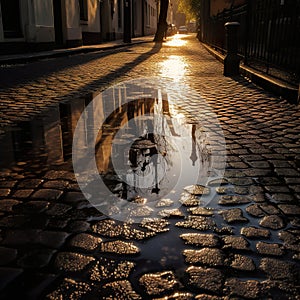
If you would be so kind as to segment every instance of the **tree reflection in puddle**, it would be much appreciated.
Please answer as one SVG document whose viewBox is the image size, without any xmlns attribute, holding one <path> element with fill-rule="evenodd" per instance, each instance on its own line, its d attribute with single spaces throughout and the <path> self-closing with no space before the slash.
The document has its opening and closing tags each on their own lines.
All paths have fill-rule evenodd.
<svg viewBox="0 0 300 300">
<path fill-rule="evenodd" d="M 160 103 L 158 99 L 140 99 L 135 101 L 125 104 L 121 111 L 126 113 L 114 112 L 103 125 L 103 129 L 98 136 L 99 141 L 96 145 L 96 160 L 98 169 L 112 192 L 125 199 L 137 202 L 139 198 L 147 199 L 145 202 L 157 201 L 171 192 L 176 193 L 173 188 L 178 180 L 182 167 L 181 165 L 182 155 L 188 154 L 185 160 L 190 167 L 199 168 L 199 163 L 196 165 L 199 155 L 202 159 L 201 164 L 207 164 L 201 168 L 206 169 L 211 164 L 209 153 L 209 143 L 202 149 L 198 148 L 196 142 L 196 136 L 197 124 L 179 124 L 176 120 L 176 115 L 171 116 L 169 109 L 169 102 L 164 100 Z M 111 178 L 118 178 L 113 185 Z M 114 124 L 110 124 L 112 120 L 116 120 Z M 126 139 L 126 137 L 134 137 L 134 139 Z M 126 124 L 122 129 L 121 124 Z M 190 174 L 184 177 L 188 179 Z M 141 110 L 135 108 L 140 106 Z M 161 106 L 160 110 L 157 106 Z"/>
</svg>

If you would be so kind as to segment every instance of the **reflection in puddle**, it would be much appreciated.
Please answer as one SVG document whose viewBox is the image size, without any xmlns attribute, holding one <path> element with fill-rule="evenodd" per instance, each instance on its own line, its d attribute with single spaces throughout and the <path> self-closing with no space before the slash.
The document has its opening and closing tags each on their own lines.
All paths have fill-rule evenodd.
<svg viewBox="0 0 300 300">
<path fill-rule="evenodd" d="M 171 115 L 168 100 L 149 99 L 140 99 L 127 103 L 112 113 L 106 120 L 98 134 L 96 146 L 96 163 L 99 171 L 108 185 L 111 178 L 119 178 L 110 190 L 119 196 L 130 201 L 141 201 L 140 198 L 147 199 L 147 203 L 157 200 L 171 192 L 175 198 L 179 196 L 174 189 L 181 173 L 188 169 L 190 174 L 182 179 L 186 184 L 193 178 L 197 178 L 199 170 L 207 170 L 210 161 L 210 157 L 204 152 L 209 153 L 209 144 L 205 144 L 205 150 L 198 147 L 196 141 L 199 137 L 199 127 L 195 124 L 187 124 L 182 122 L 182 115 L 178 114 L 182 123 L 177 122 L 176 110 L 173 106 L 173 115 Z M 199 155 L 203 158 L 200 165 Z"/>
<path fill-rule="evenodd" d="M 159 205 L 159 201 L 171 201 L 173 210 L 182 205 L 178 200 L 182 198 L 184 188 L 192 184 L 206 185 L 209 180 L 223 177 L 224 166 L 219 163 L 218 156 L 224 149 L 223 136 L 213 114 L 204 102 L 199 101 L 199 111 L 194 115 L 182 109 L 186 101 L 190 101 L 194 97 L 198 97 L 185 87 L 173 85 L 164 82 L 139 80 L 115 86 L 96 96 L 83 99 L 76 99 L 68 103 L 61 104 L 31 121 L 21 123 L 0 139 L 1 148 L 1 167 L 7 167 L 15 163 L 24 163 L 28 165 L 28 173 L 33 165 L 41 169 L 45 166 L 58 165 L 73 161 L 73 166 L 78 183 L 85 196 L 100 212 L 119 220 L 127 220 L 128 218 L 161 217 Z M 203 196 L 204 202 L 208 203 L 212 198 L 212 194 Z"/>
<path fill-rule="evenodd" d="M 156 217 L 159 210 L 156 205 L 160 199 L 166 198 L 174 202 L 173 209 L 181 206 L 179 200 L 184 187 L 193 184 L 206 185 L 209 179 L 221 178 L 225 166 L 217 166 L 216 157 L 224 145 L 217 120 L 204 101 L 200 102 L 202 110 L 193 115 L 183 110 L 184 103 L 198 96 L 185 86 L 172 84 L 159 79 L 148 80 L 138 79 L 115 86 L 96 96 L 85 109 L 78 122 L 73 141 L 73 166 L 80 187 L 86 197 L 99 211 L 115 219 L 124 221 L 130 219 L 139 222 L 142 217 Z M 205 200 L 209 201 L 213 195 Z"/>
<path fill-rule="evenodd" d="M 43 201 L 32 201 L 29 195 L 22 198 L 25 207 L 30 213 L 29 220 L 35 223 L 26 227 L 50 230 L 57 228 L 72 232 L 73 225 L 88 236 L 98 236 L 105 241 L 119 244 L 120 249 L 126 250 L 124 240 L 134 241 L 140 252 L 137 256 L 129 258 L 136 263 L 135 272 L 131 278 L 134 287 L 139 288 L 136 279 L 145 273 L 169 268 L 182 275 L 187 267 L 182 254 L 186 246 L 182 241 L 181 234 L 186 232 L 186 228 L 195 229 L 212 228 L 214 221 L 209 221 L 206 210 L 204 216 L 198 216 L 191 206 L 205 206 L 214 196 L 212 189 L 219 185 L 216 181 L 223 177 L 224 168 L 219 159 L 224 160 L 224 137 L 215 116 L 204 101 L 187 87 L 164 81 L 160 79 L 139 79 L 114 86 L 100 94 L 58 105 L 52 109 L 29 122 L 20 123 L 17 128 L 13 128 L 0 138 L 1 175 L 13 180 L 12 199 L 18 199 L 14 193 L 28 191 Z M 43 211 L 32 209 L 34 203 L 41 205 L 48 202 L 50 192 L 55 192 L 50 201 L 49 207 Z M 103 248 L 92 253 L 100 260 L 113 257 L 114 253 L 102 252 Z M 197 101 L 197 111 L 189 110 L 188 101 Z M 31 191 L 26 184 L 33 178 L 37 183 Z M 79 185 L 85 198 L 79 191 L 72 173 L 72 165 Z M 98 209 L 90 209 L 90 202 Z M 217 221 L 220 216 L 216 214 L 213 219 Z M 124 254 L 118 258 L 128 259 Z"/>
<path fill-rule="evenodd" d="M 27 122 L 20 122 L 18 126 L 7 129 L 5 134 L 0 136 L 0 168 L 8 168 L 17 164 L 21 164 L 26 163 L 30 165 L 34 163 L 40 164 L 40 169 L 44 166 L 51 166 L 60 165 L 71 159 L 72 145 L 72 138 L 78 120 L 87 103 L 87 99 L 76 99 L 69 103 L 57 105 L 56 107 L 50 109 L 46 112 L 41 114 Z"/>
</svg>

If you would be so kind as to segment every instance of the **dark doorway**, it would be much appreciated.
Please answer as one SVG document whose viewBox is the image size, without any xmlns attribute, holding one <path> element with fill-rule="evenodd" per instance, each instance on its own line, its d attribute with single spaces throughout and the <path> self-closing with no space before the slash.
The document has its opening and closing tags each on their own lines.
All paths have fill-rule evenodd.
<svg viewBox="0 0 300 300">
<path fill-rule="evenodd" d="M 62 17 L 62 13 L 61 0 L 53 0 L 53 5 L 54 19 L 55 37 L 55 43 L 58 45 L 62 45 L 63 43 L 63 30 Z"/>
<path fill-rule="evenodd" d="M 1 6 L 2 18 L 3 26 L 4 38 L 19 38 L 23 37 L 22 30 L 21 30 L 20 9 L 19 0 L 1 0 Z"/>
</svg>

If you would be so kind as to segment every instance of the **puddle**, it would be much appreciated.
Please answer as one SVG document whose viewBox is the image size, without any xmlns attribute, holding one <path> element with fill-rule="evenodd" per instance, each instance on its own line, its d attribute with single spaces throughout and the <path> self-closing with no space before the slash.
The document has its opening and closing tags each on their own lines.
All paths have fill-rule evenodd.
<svg viewBox="0 0 300 300">
<path fill-rule="evenodd" d="M 146 79 L 126 82 L 108 89 L 102 93 L 60 104 L 39 115 L 30 121 L 20 123 L 0 137 L 1 169 L 14 166 L 25 166 L 28 174 L 33 167 L 57 166 L 72 162 L 78 183 L 86 198 L 101 212 L 119 220 L 133 219 L 134 221 L 146 216 L 157 217 L 158 201 L 165 199 L 173 203 L 172 209 L 182 205 L 178 200 L 185 187 L 195 183 L 204 186 L 211 180 L 222 178 L 225 166 L 224 158 L 225 148 L 224 138 L 216 118 L 203 100 L 186 86 L 155 79 Z M 189 111 L 185 108 L 187 102 L 196 101 L 200 104 L 198 110 Z M 203 196 L 204 202 L 209 202 L 215 194 Z M 139 210 L 142 205 L 146 210 Z"/>
<path fill-rule="evenodd" d="M 135 268 L 129 278 L 135 290 L 143 293 L 138 280 L 146 273 L 164 270 L 171 271 L 185 284 L 186 271 L 190 264 L 183 254 L 200 248 L 192 238 L 194 234 L 218 238 L 215 244 L 208 241 L 204 248 L 222 247 L 223 235 L 240 235 L 241 228 L 245 226 L 243 222 L 227 226 L 219 210 L 236 205 L 244 211 L 250 202 L 246 195 L 248 191 L 240 189 L 223 177 L 226 161 L 224 136 L 216 117 L 204 100 L 188 87 L 177 82 L 160 79 L 138 79 L 113 86 L 105 91 L 57 105 L 27 122 L 20 122 L 16 127 L 7 129 L 5 134 L 0 136 L 0 175 L 7 180 L 6 189 L 2 180 L 1 190 L 9 193 L 0 195 L 7 204 L 24 201 L 20 208 L 25 207 L 26 197 L 30 203 L 24 211 L 25 216 L 36 201 L 36 213 L 30 212 L 30 223 L 23 225 L 50 231 L 58 229 L 68 231 L 71 224 L 77 222 L 81 233 L 90 230 L 88 235 L 100 236 L 104 243 L 93 252 L 93 256 L 98 259 L 124 260 L 128 263 L 135 262 Z M 16 197 L 17 191 L 53 197 L 47 203 L 42 203 L 37 196 Z M 258 267 L 259 262 L 254 243 L 250 241 L 249 255 Z M 243 278 L 257 278 L 252 272 L 239 271 Z M 258 219 L 247 215 L 249 223 L 258 227 Z M 7 210 L 6 216 L 14 218 L 14 210 Z M 183 233 L 192 240 L 187 244 L 182 237 Z M 11 223 L 13 227 L 23 221 L 18 219 Z M 45 204 L 51 205 L 51 209 L 42 210 Z M 84 198 L 80 193 L 75 181 L 74 174 Z M 280 242 L 272 235 L 269 241 Z M 222 249 L 226 256 L 232 250 Z M 71 188 L 60 188 L 69 183 Z M 6 218 L 5 231 L 10 219 Z M 90 208 L 91 204 L 101 212 Z M 5 199 L 11 196 L 14 200 Z M 237 196 L 238 191 L 243 195 Z M 30 186 L 25 186 L 30 181 Z"/>
<path fill-rule="evenodd" d="M 71 158 L 72 144 L 72 134 L 76 126 L 77 119 L 76 116 L 81 112 L 84 107 L 86 99 L 78 99 L 72 103 L 62 104 L 56 106 L 39 115 L 27 122 L 19 122 L 16 127 L 6 128 L 5 133 L 0 136 L 0 166 L 2 170 L 11 168 L 17 165 L 21 166 L 25 164 L 29 165 L 28 171 L 30 171 L 30 165 L 39 163 L 41 168 L 45 166 L 49 167 L 63 164 Z"/>
<path fill-rule="evenodd" d="M 161 208 L 157 208 L 157 203 L 162 199 L 170 199 L 173 203 L 173 209 L 182 205 L 178 200 L 185 187 L 192 185 L 206 186 L 209 181 L 222 178 L 225 167 L 225 143 L 222 131 L 215 116 L 203 99 L 188 87 L 172 81 L 165 81 L 161 79 L 138 79 L 114 86 L 93 98 L 91 102 L 85 107 L 79 119 L 74 133 L 72 153 L 72 160 L 75 174 L 79 185 L 85 196 L 98 210 L 114 219 L 138 222 L 144 217 L 156 217 Z M 194 101 L 199 103 L 199 110 L 187 110 L 187 104 Z M 215 194 L 211 188 L 211 192 L 205 193 L 203 199 L 205 203 L 209 202 Z"/>
</svg>

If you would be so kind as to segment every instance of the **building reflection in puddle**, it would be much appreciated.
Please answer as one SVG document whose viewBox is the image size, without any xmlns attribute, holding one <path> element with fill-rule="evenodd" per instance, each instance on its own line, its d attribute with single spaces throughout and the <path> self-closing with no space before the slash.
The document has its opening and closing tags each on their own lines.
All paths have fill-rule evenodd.
<svg viewBox="0 0 300 300">
<path fill-rule="evenodd" d="M 71 159 L 72 153 L 72 142 L 73 134 L 75 130 L 77 122 L 85 108 L 91 99 L 79 98 L 67 103 L 57 105 L 28 121 L 19 122 L 16 127 L 6 128 L 5 134 L 0 135 L 0 168 L 9 168 L 21 162 L 31 164 L 36 163 L 40 163 L 40 168 L 61 165 Z M 87 143 L 88 135 L 83 143 Z M 30 173 L 30 166 L 28 170 Z"/>
<path fill-rule="evenodd" d="M 62 131 L 59 106 L 51 109 L 51 113 L 44 114 L 28 122 L 22 122 L 17 125 L 19 126 L 7 130 L 6 134 L 0 137 L 1 159 L 0 164 L 1 167 L 8 167 L 16 162 L 25 161 L 33 159 L 39 160 L 43 163 L 49 165 L 56 164 L 60 164 L 64 161 L 64 157 Z"/>
</svg>

